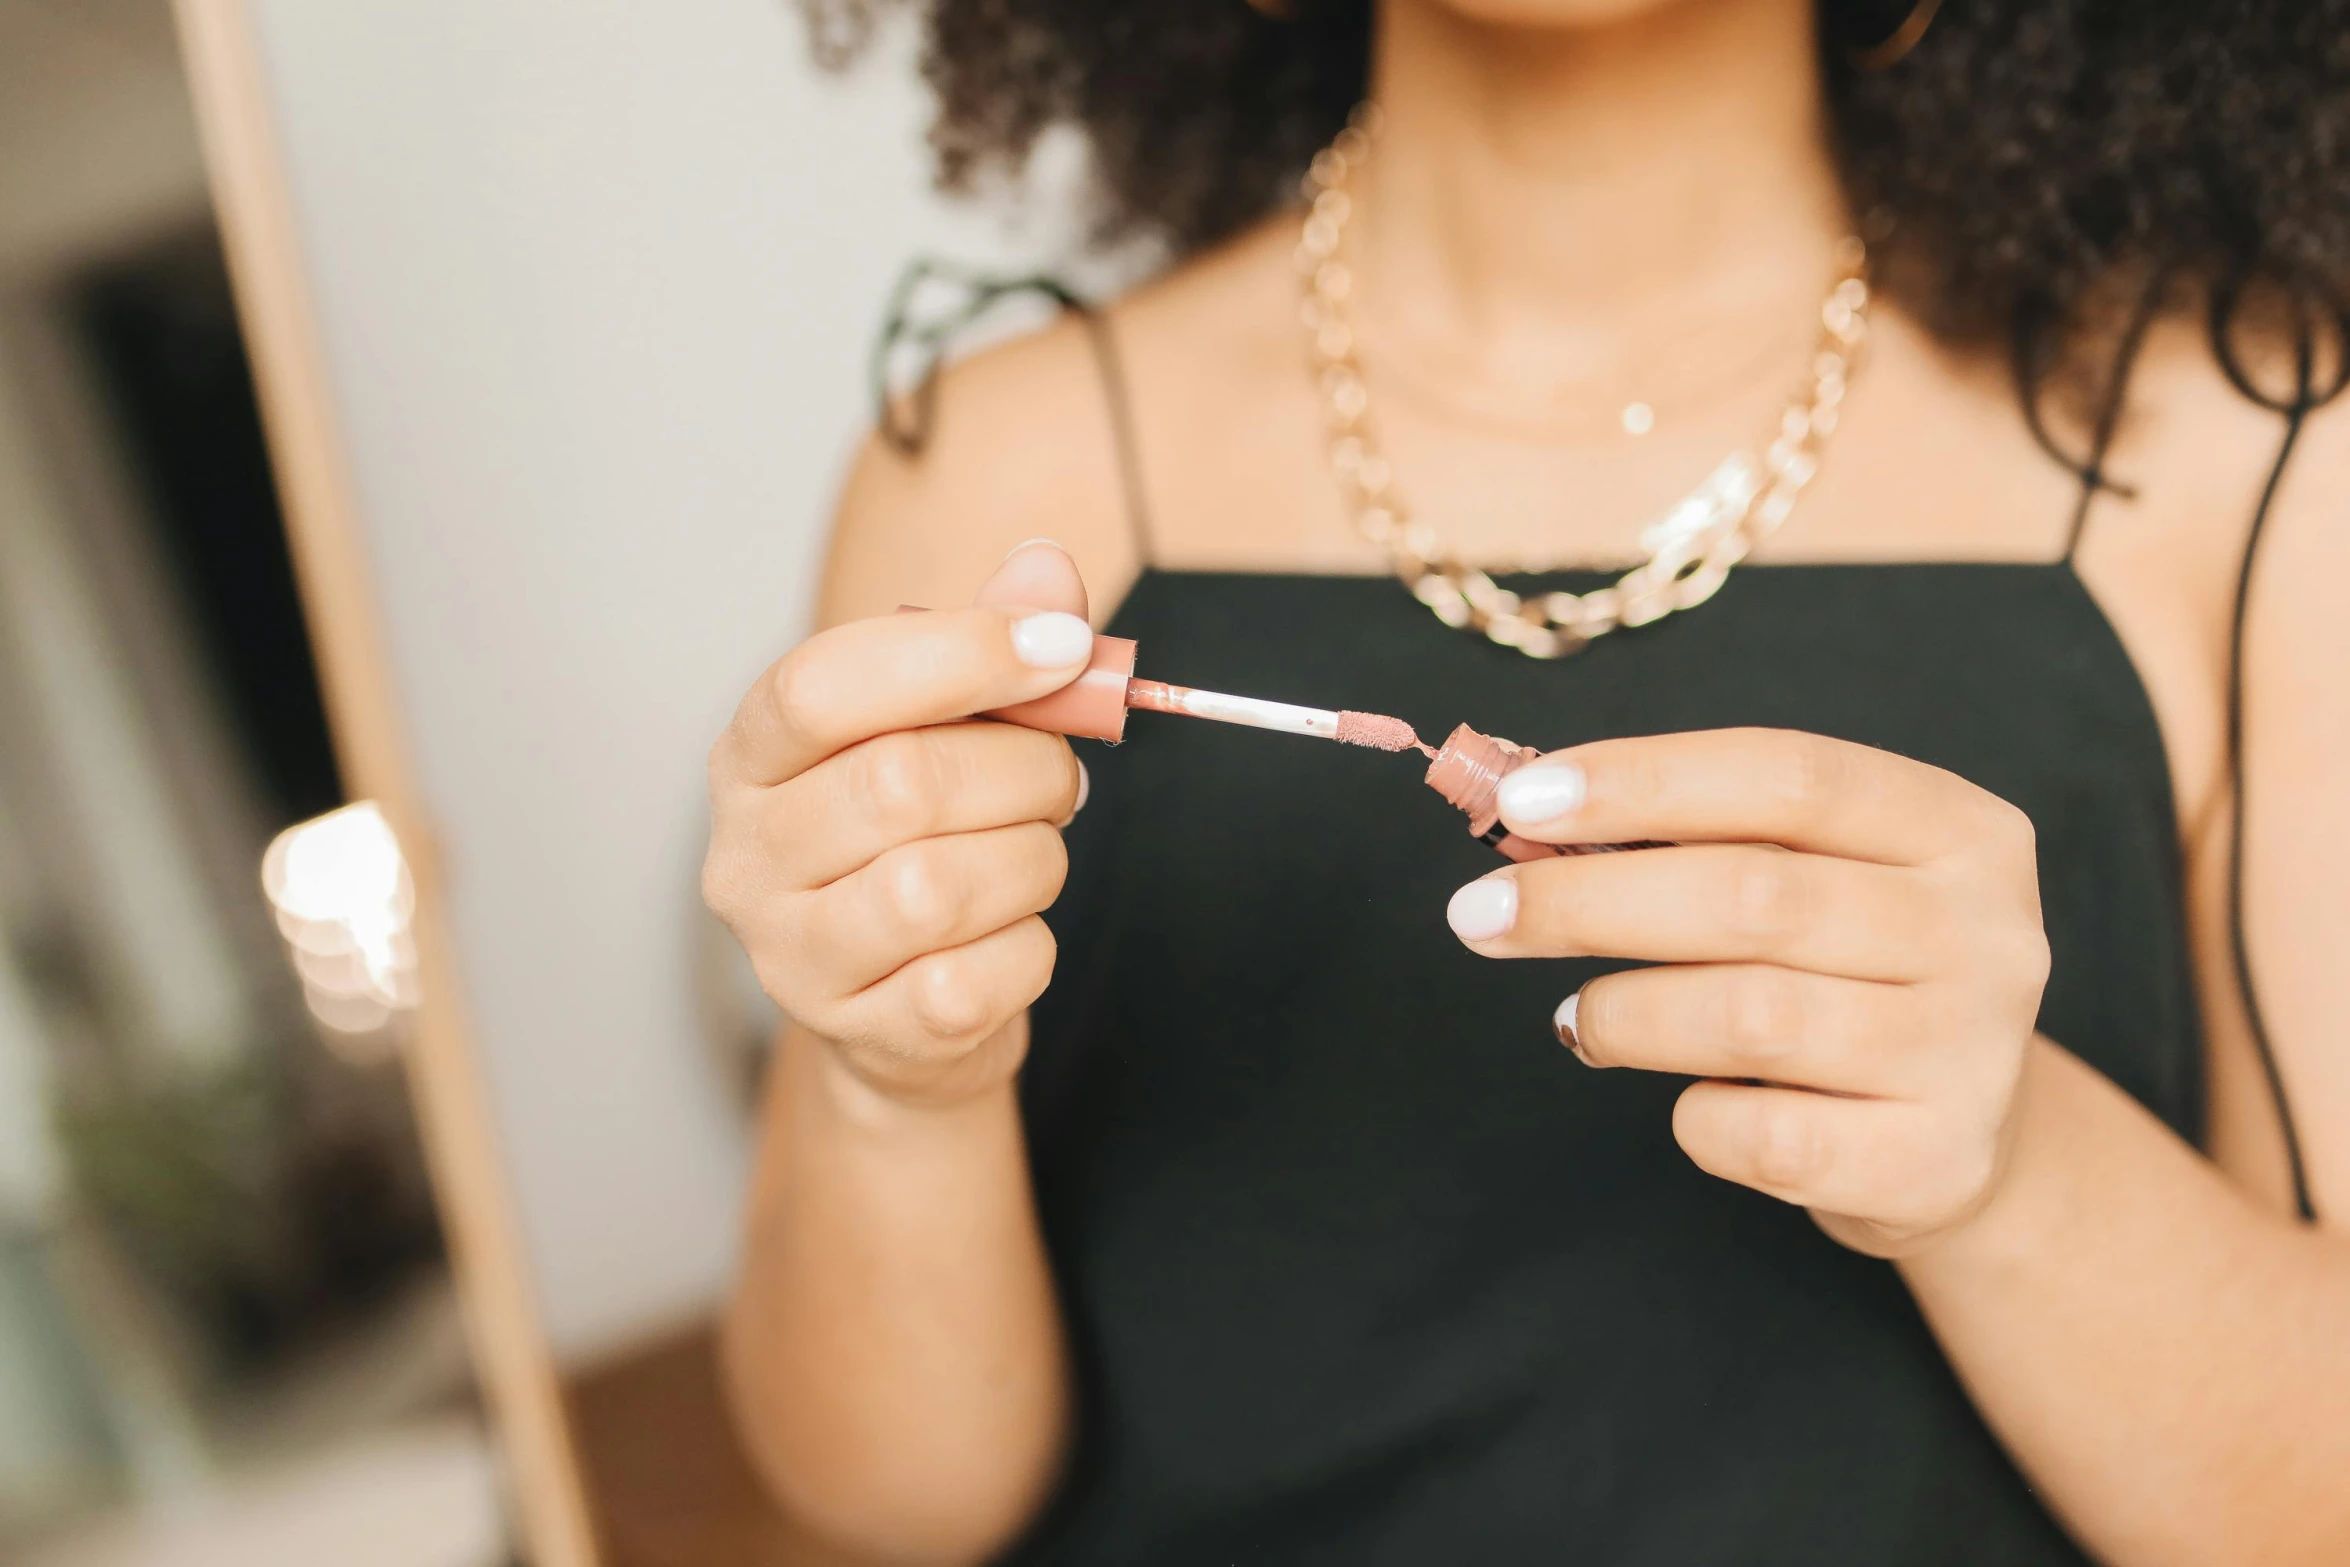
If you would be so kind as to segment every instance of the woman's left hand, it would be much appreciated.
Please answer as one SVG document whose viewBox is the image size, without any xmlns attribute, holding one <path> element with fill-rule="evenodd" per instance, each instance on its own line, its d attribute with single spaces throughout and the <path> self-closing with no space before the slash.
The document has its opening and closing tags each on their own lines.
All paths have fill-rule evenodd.
<svg viewBox="0 0 2350 1567">
<path fill-rule="evenodd" d="M 1787 730 L 1729 730 L 1596 742 L 1544 757 L 1503 780 L 1502 821 L 1517 836 L 1560 844 L 1664 840 L 1678 847 L 1564 857 L 1511 866 L 1459 890 L 1447 913 L 1457 934 L 1476 951 L 1492 957 L 1615 956 L 1663 965 L 1599 977 L 1559 1006 L 1559 1036 L 1585 1063 L 1696 1075 L 1674 1110 L 1674 1137 L 1701 1169 L 1804 1207 L 1839 1242 L 1879 1257 L 1911 1253 L 1967 1221 L 1987 1204 L 2002 1175 L 2019 1082 L 2048 969 L 2031 824 L 2020 810 L 1950 773 L 1867 747 Z"/>
</svg>

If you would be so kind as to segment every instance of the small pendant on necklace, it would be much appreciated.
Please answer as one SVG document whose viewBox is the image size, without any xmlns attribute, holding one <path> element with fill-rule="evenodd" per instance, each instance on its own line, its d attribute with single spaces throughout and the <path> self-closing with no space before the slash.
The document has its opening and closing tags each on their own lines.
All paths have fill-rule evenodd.
<svg viewBox="0 0 2350 1567">
<path fill-rule="evenodd" d="M 1635 401 L 1625 405 L 1621 412 L 1621 424 L 1626 433 L 1636 437 L 1648 434 L 1654 425 L 1654 410 L 1645 402 Z"/>
</svg>

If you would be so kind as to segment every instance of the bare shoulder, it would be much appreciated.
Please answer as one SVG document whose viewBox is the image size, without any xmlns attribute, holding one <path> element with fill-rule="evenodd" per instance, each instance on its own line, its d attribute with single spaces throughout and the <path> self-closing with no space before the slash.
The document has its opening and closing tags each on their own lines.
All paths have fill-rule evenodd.
<svg viewBox="0 0 2350 1567">
<path fill-rule="evenodd" d="M 952 362 L 940 375 L 922 449 L 902 452 L 876 435 L 868 438 L 853 466 L 835 517 L 820 613 L 825 622 L 886 611 L 900 602 L 959 603 L 1016 543 L 1043 535 L 1068 547 L 1086 577 L 1097 619 L 1113 610 L 1141 567 L 1102 362 L 1087 324 L 1066 314 L 1037 332 Z M 1107 316 L 1138 424 L 1162 425 L 1166 407 L 1198 407 L 1186 367 L 1212 363 L 1228 373 L 1258 323 L 1268 270 L 1262 244 L 1245 239 L 1177 266 L 1112 304 Z M 1144 450 L 1168 445 L 1145 437 Z"/>
<path fill-rule="evenodd" d="M 2246 765 L 2265 788 L 2297 789 L 2312 807 L 2350 791 L 2350 617 L 2342 607 L 2342 585 L 2350 579 L 2350 394 L 2338 395 L 2295 418 L 2251 399 L 2217 368 L 2204 368 L 2164 388 L 2171 404 L 2163 413 L 2182 490 L 2196 511 L 2186 528 L 2204 542 L 2199 586 L 2219 639 L 2222 675 L 2240 580 L 2246 584 L 2243 654 Z M 2286 403 L 2293 379 L 2288 366 L 2254 366 L 2255 383 L 2276 403 Z M 2340 834 L 2340 867 L 2350 870 L 2350 831 Z"/>
<path fill-rule="evenodd" d="M 2282 420 L 2271 416 L 2271 455 L 2261 482 L 2276 481 L 2255 560 L 2247 633 L 2248 698 L 2273 719 L 2269 733 L 2290 732 L 2288 748 L 2337 801 L 2350 787 L 2350 613 L 2344 613 L 2341 590 L 2350 577 L 2350 394 L 2343 394 L 2308 412 L 2294 431 L 2289 454 L 2282 449 Z"/>
<path fill-rule="evenodd" d="M 1321 453 L 1326 427 L 1307 366 L 1298 314 L 1294 213 L 1278 212 L 1120 303 L 1112 319 L 1134 372 L 1136 422 L 1153 516 L 1153 541 L 1163 562 L 1216 569 L 1270 564 L 1311 569 L 1361 569 L 1360 546 L 1344 525 Z"/>
<path fill-rule="evenodd" d="M 2243 369 L 2265 396 L 2257 402 L 2222 368 L 2200 323 L 2181 323 L 2150 343 L 2136 427 L 2124 457 L 2147 500 L 2141 508 L 2151 529 L 2171 542 L 2177 591 L 2196 599 L 2214 667 L 2223 669 L 2237 586 L 2256 519 L 2262 526 L 2254 557 L 2247 634 L 2247 690 L 2257 701 L 2286 690 L 2297 700 L 2326 694 L 2341 712 L 2350 713 L 2350 617 L 2339 613 L 2337 588 L 2350 570 L 2350 396 L 2337 396 L 2291 421 L 2281 410 L 2295 381 L 2282 353 Z"/>
<path fill-rule="evenodd" d="M 2334 1046 L 2344 1036 L 2340 959 L 2350 932 L 2350 823 L 2339 807 L 2350 787 L 2350 618 L 2340 604 L 2340 585 L 2350 573 L 2350 396 L 2339 396 L 2294 420 L 2243 395 L 2200 341 L 2155 368 L 2141 442 L 2147 481 L 2174 483 L 2185 514 L 2169 526 L 2198 551 L 2189 559 L 2201 576 L 2180 585 L 2204 606 L 2214 713 L 2225 713 L 2228 659 L 2240 572 L 2257 518 L 2260 531 L 2248 581 L 2243 640 L 2241 909 L 2257 995 L 2320 1213 L 2339 1216 L 2350 1203 L 2350 1054 Z M 2190 837 L 2191 917 L 2199 950 L 2210 1042 L 2209 1146 L 2223 1166 L 2282 1206 L 2289 1199 L 2285 1157 L 2269 1089 L 2253 1049 L 2230 960 L 2231 798 L 2223 776 L 2210 809 Z M 2257 383 L 2278 399 L 2293 384 L 2289 365 L 2252 366 Z"/>
<path fill-rule="evenodd" d="M 2115 489 L 2099 499 L 2076 557 L 2081 576 L 2107 610 L 2145 684 L 2170 753 L 2177 804 L 2190 837 L 2220 818 L 2225 803 L 2226 709 L 2235 591 L 2254 518 L 2286 444 L 2286 420 L 2245 395 L 2221 367 L 2199 315 L 2162 322 L 2150 333 L 2131 382 L 2127 410 L 2106 464 Z M 2342 489 L 2345 448 L 2342 413 L 2329 407 L 2310 418 L 2298 436 L 2260 546 L 2253 646 L 2281 619 L 2301 614 L 2275 592 L 2280 577 L 2315 569 L 2284 557 L 2331 547 L 2304 515 Z"/>
<path fill-rule="evenodd" d="M 2350 471 L 2350 398 L 2335 398 L 2301 419 L 2287 452 L 2288 423 L 2280 409 L 2294 383 L 2288 354 L 2280 349 L 2243 368 L 2269 401 L 2255 401 L 2222 366 L 2200 316 L 2164 323 L 2151 334 L 2133 382 L 2129 416 L 2115 450 L 2116 477 L 2134 487 L 2144 499 L 2135 509 L 2163 531 L 2184 557 L 2181 565 L 2200 578 L 2211 563 L 2226 562 L 2230 583 L 2272 475 L 2279 478 L 2261 554 L 2301 534 L 2306 547 L 2342 547 L 2340 528 L 2306 528 L 2299 519 L 2313 507 L 2338 506 Z"/>
<path fill-rule="evenodd" d="M 899 603 L 962 603 L 1011 548 L 1026 539 L 1051 536 L 1070 550 L 1086 577 L 1098 612 L 1114 606 L 1136 568 L 1122 510 L 1115 448 L 1096 361 L 1082 322 L 1065 315 L 1041 330 L 952 363 L 939 373 L 921 446 L 909 452 L 870 434 L 852 466 L 834 517 L 820 612 L 825 623 L 888 611 Z"/>
<path fill-rule="evenodd" d="M 2350 791 L 2350 618 L 2340 599 L 2350 573 L 2350 397 L 2339 397 L 2307 417 L 2281 476 L 2259 550 L 2245 639 L 2246 923 L 2252 933 L 2261 997 L 2291 1096 L 2318 1210 L 2337 1224 L 2350 1208 L 2350 1051 L 2346 1051 L 2340 961 L 2350 939 L 2350 819 L 2341 808 Z"/>
</svg>

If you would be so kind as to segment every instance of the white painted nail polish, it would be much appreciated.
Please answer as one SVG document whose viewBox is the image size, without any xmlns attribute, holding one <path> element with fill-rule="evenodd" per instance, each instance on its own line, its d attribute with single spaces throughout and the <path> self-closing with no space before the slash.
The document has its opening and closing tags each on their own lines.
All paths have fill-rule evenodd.
<svg viewBox="0 0 2350 1567">
<path fill-rule="evenodd" d="M 1514 878 L 1494 877 L 1470 883 L 1456 891 L 1448 903 L 1447 921 L 1462 940 L 1473 942 L 1493 939 L 1507 933 L 1515 923 L 1519 900 Z"/>
<path fill-rule="evenodd" d="M 1012 624 L 1012 640 L 1015 653 L 1021 662 L 1037 668 L 1060 668 L 1086 660 L 1092 649 L 1093 633 L 1087 622 L 1080 617 L 1062 612 L 1040 612 L 1023 617 Z"/>
<path fill-rule="evenodd" d="M 1580 990 L 1566 997 L 1554 1011 L 1554 1031 L 1558 1039 L 1579 1059 L 1589 1065 L 1589 1059 L 1584 1052 L 1577 1029 L 1580 995 Z"/>
<path fill-rule="evenodd" d="M 1090 797 L 1090 774 L 1080 760 L 1077 764 L 1079 777 L 1074 804 L 1072 808 L 1072 817 L 1083 809 Z"/>
<path fill-rule="evenodd" d="M 1497 798 L 1502 815 L 1513 820 L 1529 824 L 1549 822 L 1570 813 L 1583 803 L 1588 787 L 1582 770 L 1570 763 L 1546 761 L 1525 766 L 1500 779 Z"/>
<path fill-rule="evenodd" d="M 1024 550 L 1036 545 L 1048 545 L 1067 555 L 1067 550 L 1058 540 L 1045 536 L 1036 536 L 1022 541 L 1011 547 L 1003 558 L 1007 561 Z"/>
</svg>

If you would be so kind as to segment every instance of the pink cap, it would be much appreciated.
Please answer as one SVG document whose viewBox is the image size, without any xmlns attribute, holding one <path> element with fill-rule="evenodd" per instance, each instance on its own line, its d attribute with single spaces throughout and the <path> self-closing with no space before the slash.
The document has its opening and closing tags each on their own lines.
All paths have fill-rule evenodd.
<svg viewBox="0 0 2350 1567">
<path fill-rule="evenodd" d="M 1075 737 L 1096 738 L 1116 745 L 1122 738 L 1127 712 L 1127 690 L 1137 658 L 1138 644 L 1133 640 L 1096 634 L 1093 640 L 1091 660 L 1086 670 L 1066 686 L 1048 695 L 981 715 L 1028 727 Z M 897 613 L 925 613 L 925 606 L 900 604 Z"/>
<path fill-rule="evenodd" d="M 1093 738 L 1117 744 L 1122 738 L 1127 715 L 1127 688 L 1137 660 L 1137 643 L 1131 639 L 1096 635 L 1088 668 L 1073 682 L 1045 696 L 991 712 L 984 716 L 1069 736 Z"/>
</svg>

